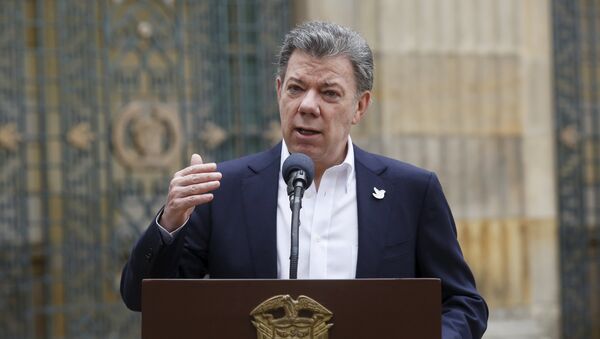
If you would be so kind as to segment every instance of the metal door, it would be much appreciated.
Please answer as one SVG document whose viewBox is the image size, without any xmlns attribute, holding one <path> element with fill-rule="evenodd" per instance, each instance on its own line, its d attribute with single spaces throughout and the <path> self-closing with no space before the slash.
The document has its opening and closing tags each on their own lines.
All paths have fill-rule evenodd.
<svg viewBox="0 0 600 339">
<path fill-rule="evenodd" d="M 68 0 L 5 0 L 0 5 L 0 338 L 96 338 L 139 337 L 139 316 L 125 309 L 119 297 L 120 271 L 135 240 L 162 204 L 172 171 L 186 165 L 192 152 L 198 152 L 208 160 L 221 160 L 263 149 L 279 138 L 277 126 L 278 116 L 274 93 L 274 56 L 287 28 L 288 3 L 282 0 L 108 0 L 90 1 Z"/>
<path fill-rule="evenodd" d="M 554 36 L 555 108 L 557 155 L 561 275 L 562 337 L 567 338 L 600 338 L 600 114 L 600 2 L 596 0 L 553 0 Z"/>
</svg>

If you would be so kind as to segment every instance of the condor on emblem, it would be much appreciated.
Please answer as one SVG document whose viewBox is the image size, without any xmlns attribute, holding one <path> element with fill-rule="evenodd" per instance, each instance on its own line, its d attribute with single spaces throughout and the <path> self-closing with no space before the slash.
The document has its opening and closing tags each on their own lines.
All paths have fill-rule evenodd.
<svg viewBox="0 0 600 339">
<path fill-rule="evenodd" d="M 326 323 L 332 318 L 333 313 L 314 300 L 306 296 L 299 296 L 297 300 L 292 299 L 290 295 L 279 295 L 271 298 L 258 305 L 250 314 L 254 319 L 252 322 L 257 331 L 257 339 L 328 339 L 328 330 L 334 325 Z"/>
</svg>

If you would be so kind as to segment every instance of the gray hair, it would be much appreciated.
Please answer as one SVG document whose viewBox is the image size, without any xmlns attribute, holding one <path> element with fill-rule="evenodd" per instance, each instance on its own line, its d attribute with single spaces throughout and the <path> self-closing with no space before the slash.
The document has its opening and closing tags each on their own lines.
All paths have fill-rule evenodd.
<svg viewBox="0 0 600 339">
<path fill-rule="evenodd" d="M 372 52 L 366 41 L 356 32 L 348 28 L 332 23 L 314 21 L 301 24 L 295 28 L 286 35 L 277 59 L 278 68 L 277 72 L 279 77 L 283 80 L 284 79 L 290 57 L 295 50 L 299 50 L 317 58 L 340 56 L 344 56 L 348 58 L 352 65 L 356 82 L 357 94 L 358 95 L 365 91 L 373 89 L 373 72 L 374 66 Z"/>
</svg>

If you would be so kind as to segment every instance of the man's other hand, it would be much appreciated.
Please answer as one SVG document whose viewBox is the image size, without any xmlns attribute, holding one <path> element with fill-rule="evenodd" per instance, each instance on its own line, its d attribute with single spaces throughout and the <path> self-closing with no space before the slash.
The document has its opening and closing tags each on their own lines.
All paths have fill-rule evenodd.
<svg viewBox="0 0 600 339">
<path fill-rule="evenodd" d="M 160 225 L 168 231 L 172 232 L 185 223 L 193 211 L 194 207 L 198 205 L 210 202 L 214 196 L 210 192 L 216 189 L 220 186 L 221 173 L 216 171 L 217 167 L 215 163 L 210 163 L 204 164 L 200 155 L 193 153 L 189 166 L 175 173 L 170 183 L 167 199 L 163 213 L 159 221 Z"/>
</svg>

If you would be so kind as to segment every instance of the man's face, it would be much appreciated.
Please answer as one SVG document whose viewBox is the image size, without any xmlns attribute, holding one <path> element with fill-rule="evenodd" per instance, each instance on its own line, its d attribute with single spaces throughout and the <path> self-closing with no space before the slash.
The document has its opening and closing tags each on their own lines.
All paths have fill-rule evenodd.
<svg viewBox="0 0 600 339">
<path fill-rule="evenodd" d="M 317 173 L 322 173 L 325 169 L 342 162 L 346 154 L 347 141 L 351 126 L 358 123 L 365 113 L 370 101 L 370 92 L 366 91 L 358 97 L 356 91 L 356 83 L 350 61 L 344 56 L 316 58 L 300 51 L 295 51 L 290 57 L 284 79 L 277 78 L 277 92 L 283 137 L 291 153 L 299 152 L 307 154 L 315 163 Z"/>
</svg>

